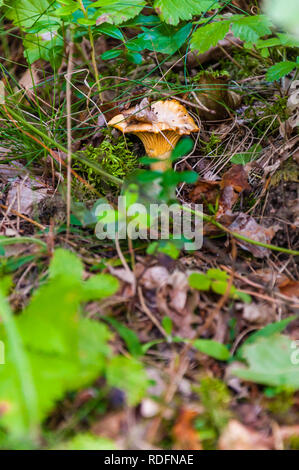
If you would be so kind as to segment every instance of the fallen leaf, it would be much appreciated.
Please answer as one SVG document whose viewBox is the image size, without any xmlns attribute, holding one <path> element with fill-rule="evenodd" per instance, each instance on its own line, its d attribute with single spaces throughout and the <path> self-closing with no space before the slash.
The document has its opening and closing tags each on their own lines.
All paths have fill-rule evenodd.
<svg viewBox="0 0 299 470">
<path fill-rule="evenodd" d="M 30 215 L 33 209 L 34 205 L 36 205 L 43 199 L 48 196 L 48 188 L 45 183 L 40 180 L 35 179 L 31 179 L 24 177 L 26 178 L 18 178 L 13 181 L 7 195 L 6 205 L 19 212 L 26 215 Z"/>
<path fill-rule="evenodd" d="M 281 293 L 282 294 L 288 297 L 298 297 L 299 299 L 299 281 L 295 280 L 287 279 L 278 286 Z"/>
<path fill-rule="evenodd" d="M 240 213 L 237 217 L 228 228 L 230 231 L 234 232 L 251 239 L 262 243 L 269 244 L 274 236 L 276 228 L 274 227 L 267 228 L 260 225 L 248 214 Z M 236 241 L 239 246 L 243 249 L 251 252 L 255 257 L 262 258 L 268 256 L 271 251 L 267 248 L 259 246 L 237 239 Z"/>
<path fill-rule="evenodd" d="M 192 409 L 185 408 L 182 409 L 176 422 L 173 429 L 174 447 L 175 450 L 202 450 L 199 434 L 194 428 L 193 423 L 194 417 L 198 416 L 198 412 Z"/>
<path fill-rule="evenodd" d="M 252 430 L 250 428 L 246 427 L 236 420 L 230 420 L 227 426 L 222 433 L 219 440 L 218 445 L 219 450 L 269 450 L 273 449 L 273 441 L 271 437 L 264 436 L 263 434 Z"/>
</svg>

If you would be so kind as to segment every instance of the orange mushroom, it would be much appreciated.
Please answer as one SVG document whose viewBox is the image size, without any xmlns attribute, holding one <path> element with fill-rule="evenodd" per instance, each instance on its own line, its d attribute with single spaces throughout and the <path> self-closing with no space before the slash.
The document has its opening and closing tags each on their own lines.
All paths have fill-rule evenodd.
<svg viewBox="0 0 299 470">
<path fill-rule="evenodd" d="M 188 113 L 185 107 L 175 100 L 156 101 L 150 105 L 146 98 L 140 104 L 116 116 L 108 122 L 108 125 L 113 126 L 125 134 L 130 133 L 137 135 L 142 142 L 149 157 L 161 160 L 152 164 L 151 169 L 160 171 L 164 171 L 172 166 L 169 158 L 179 139 L 184 135 L 188 135 L 199 130 L 193 119 Z"/>
</svg>

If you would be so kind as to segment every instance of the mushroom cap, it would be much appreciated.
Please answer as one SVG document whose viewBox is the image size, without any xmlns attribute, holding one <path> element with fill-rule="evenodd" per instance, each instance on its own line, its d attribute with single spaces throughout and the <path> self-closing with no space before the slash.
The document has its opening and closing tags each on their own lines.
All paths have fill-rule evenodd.
<svg viewBox="0 0 299 470">
<path fill-rule="evenodd" d="M 157 101 L 149 105 L 146 99 L 145 107 L 150 106 L 149 107 L 140 111 L 140 106 L 137 106 L 128 110 L 123 114 L 119 114 L 109 121 L 108 125 L 115 127 L 124 133 L 132 133 L 136 134 L 149 132 L 157 134 L 166 131 L 173 131 L 180 135 L 188 135 L 199 130 L 193 119 L 188 113 L 185 107 L 176 100 L 172 99 L 173 100 Z"/>
</svg>

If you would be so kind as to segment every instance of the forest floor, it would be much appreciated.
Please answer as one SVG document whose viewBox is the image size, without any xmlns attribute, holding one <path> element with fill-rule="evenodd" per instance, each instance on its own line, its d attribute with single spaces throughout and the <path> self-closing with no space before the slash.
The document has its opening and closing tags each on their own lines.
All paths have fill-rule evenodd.
<svg viewBox="0 0 299 470">
<path fill-rule="evenodd" d="M 269 61 L 229 41 L 201 55 L 190 53 L 183 57 L 178 52 L 163 62 L 155 52 L 149 52 L 141 65 L 113 60 L 100 63 L 102 95 L 90 83 L 91 73 L 87 61 L 90 51 L 87 41 L 80 48 L 70 44 L 58 72 L 54 75 L 50 65 L 40 59 L 29 68 L 23 56 L 22 42 L 16 34 L 0 44 L 5 86 L 9 96 L 1 111 L 0 134 L 0 272 L 2 280 L 11 279 L 7 297 L 12 310 L 16 314 L 27 308 L 34 292 L 46 283 L 53 254 L 59 247 L 74 253 L 81 262 L 84 282 L 99 274 L 109 274 L 118 280 L 118 290 L 107 298 L 81 301 L 80 315 L 105 325 L 110 334 L 109 345 L 116 357 L 135 359 L 147 376 L 140 378 L 134 367 L 116 369 L 117 380 L 110 382 L 101 372 L 87 387 L 74 386 L 51 408 L 42 424 L 42 437 L 36 446 L 44 448 L 97 448 L 96 438 L 115 449 L 278 449 L 299 447 L 299 424 L 298 366 L 293 370 L 297 377 L 289 380 L 284 363 L 295 352 L 299 339 L 299 288 L 298 255 L 299 200 L 298 196 L 299 134 L 290 124 L 290 97 L 298 92 L 291 75 L 270 84 L 264 79 Z M 105 200 L 115 208 L 120 191 L 117 181 L 111 181 L 81 160 L 73 157 L 71 167 L 67 149 L 95 164 L 100 163 L 109 175 L 134 183 L 135 172 L 146 168 L 142 142 L 135 135 L 126 135 L 106 125 L 107 121 L 147 98 L 152 101 L 167 97 L 175 98 L 187 108 L 200 130 L 193 134 L 192 148 L 174 163 L 175 172 L 196 171 L 198 182 L 183 181 L 175 184 L 175 198 L 182 204 L 201 204 L 207 217 L 203 224 L 202 249 L 185 250 L 181 241 L 125 240 L 100 240 L 96 235 L 92 209 L 99 200 Z M 97 57 L 116 46 L 118 40 L 102 36 L 95 43 Z M 257 241 L 256 245 L 235 237 L 232 232 Z M 61 315 L 53 294 L 48 300 Z M 206 85 L 204 89 L 196 96 L 193 89 Z M 36 135 L 27 123 L 41 130 Z M 48 310 L 41 302 L 40 315 Z M 279 247 L 276 251 L 261 244 Z M 212 112 L 202 111 L 202 103 Z M 147 199 L 146 188 L 142 201 Z"/>
</svg>

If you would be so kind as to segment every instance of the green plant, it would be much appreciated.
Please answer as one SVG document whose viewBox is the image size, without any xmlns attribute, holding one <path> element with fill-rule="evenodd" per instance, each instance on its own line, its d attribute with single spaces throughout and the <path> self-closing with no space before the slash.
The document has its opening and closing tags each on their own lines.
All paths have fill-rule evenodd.
<svg viewBox="0 0 299 470">
<path fill-rule="evenodd" d="M 107 136 L 103 142 L 96 148 L 89 146 L 83 151 L 79 153 L 87 160 L 87 163 L 83 162 L 78 162 L 72 167 L 99 191 L 103 191 L 105 188 L 105 184 L 111 187 L 117 187 L 114 182 L 105 180 L 88 165 L 89 162 L 93 162 L 102 166 L 100 167 L 109 174 L 118 178 L 124 179 L 132 173 L 138 166 L 138 158 L 131 152 L 132 145 L 130 142 L 126 142 L 122 136 L 115 141 L 113 141 Z"/>
<path fill-rule="evenodd" d="M 229 408 L 229 404 L 231 399 L 229 391 L 224 382 L 216 378 L 210 377 L 202 377 L 200 380 L 200 387 L 195 387 L 195 391 L 199 393 L 201 402 L 204 408 L 204 412 L 195 420 L 195 427 L 199 432 L 200 438 L 203 443 L 205 449 L 211 449 L 215 448 L 218 436 L 227 423 L 231 415 Z"/>
<path fill-rule="evenodd" d="M 3 280 L 1 281 L 0 304 L 0 311 L 3 321 L 1 325 L 0 336 L 5 346 L 5 364 L 0 366 L 0 400 L 2 412 L 0 422 L 3 428 L 10 431 L 10 438 L 21 441 L 24 437 L 32 439 L 32 446 L 39 435 L 39 426 L 49 414 L 57 401 L 62 399 L 67 391 L 76 390 L 91 383 L 100 375 L 106 375 L 109 386 L 119 386 L 126 391 L 129 402 L 134 403 L 140 399 L 146 388 L 147 380 L 141 365 L 134 359 L 113 357 L 108 341 L 112 335 L 104 324 L 84 317 L 80 305 L 91 300 L 106 297 L 115 293 L 118 288 L 118 281 L 110 275 L 98 274 L 91 277 L 87 281 L 82 280 L 83 267 L 81 261 L 73 254 L 62 249 L 57 249 L 50 264 L 48 281 L 36 291 L 27 307 L 18 316 L 14 316 L 5 297 L 9 285 Z M 127 360 L 124 366 L 133 379 L 129 382 L 118 377 L 119 361 L 123 359 Z M 5 447 L 5 433 L 0 444 Z"/>
<path fill-rule="evenodd" d="M 219 269 L 210 269 L 205 273 L 192 273 L 189 277 L 189 284 L 191 287 L 201 291 L 206 291 L 211 290 L 217 294 L 224 295 L 228 287 L 228 275 L 226 272 Z M 245 294 L 239 291 L 233 286 L 231 286 L 229 292 L 230 297 L 237 299 L 238 298 L 248 303 L 251 302 L 251 297 L 247 294 Z"/>
</svg>

